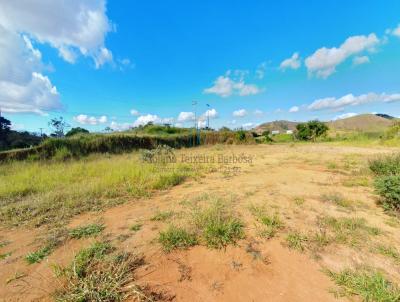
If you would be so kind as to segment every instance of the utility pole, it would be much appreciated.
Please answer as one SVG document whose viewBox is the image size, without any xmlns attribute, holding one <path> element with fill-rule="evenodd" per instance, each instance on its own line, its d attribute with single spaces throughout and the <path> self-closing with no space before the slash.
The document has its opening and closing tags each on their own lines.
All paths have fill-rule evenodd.
<svg viewBox="0 0 400 302">
<path fill-rule="evenodd" d="M 206 105 L 208 109 L 207 110 L 207 130 L 211 129 L 210 128 L 209 119 L 209 110 L 210 106 L 211 105 L 207 104 Z"/>
<path fill-rule="evenodd" d="M 43 138 L 43 129 L 45 128 L 39 128 L 40 130 L 40 137 Z"/>
<path fill-rule="evenodd" d="M 193 145 L 195 146 L 196 145 L 197 137 L 197 125 L 196 110 L 197 101 L 193 100 L 195 101 L 192 101 L 192 105 L 194 108 L 194 120 L 195 132 L 194 141 Z"/>
</svg>

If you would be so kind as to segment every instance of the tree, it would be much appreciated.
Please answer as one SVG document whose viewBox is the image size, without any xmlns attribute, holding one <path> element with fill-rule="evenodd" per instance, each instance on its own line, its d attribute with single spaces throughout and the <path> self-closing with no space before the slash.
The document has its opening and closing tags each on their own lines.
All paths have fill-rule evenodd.
<svg viewBox="0 0 400 302">
<path fill-rule="evenodd" d="M 301 140 L 311 140 L 315 141 L 317 138 L 322 136 L 326 134 L 329 129 L 327 125 L 324 123 L 317 120 L 313 120 L 306 123 L 301 123 L 296 126 L 297 132 L 297 137 Z"/>
<path fill-rule="evenodd" d="M 53 129 L 53 134 L 52 132 L 51 136 L 56 137 L 64 137 L 65 130 L 71 126 L 65 121 L 63 117 L 58 117 L 60 118 L 54 118 L 48 123 L 49 127 Z"/>
<path fill-rule="evenodd" d="M 79 133 L 83 133 L 85 134 L 90 132 L 86 129 L 80 127 L 76 127 L 74 128 L 73 128 L 67 132 L 65 136 L 67 137 L 72 136 Z"/>
<path fill-rule="evenodd" d="M 10 131 L 11 125 L 11 121 L 1 116 L 0 117 L 0 149 L 7 147 L 8 143 L 8 138 Z"/>
</svg>

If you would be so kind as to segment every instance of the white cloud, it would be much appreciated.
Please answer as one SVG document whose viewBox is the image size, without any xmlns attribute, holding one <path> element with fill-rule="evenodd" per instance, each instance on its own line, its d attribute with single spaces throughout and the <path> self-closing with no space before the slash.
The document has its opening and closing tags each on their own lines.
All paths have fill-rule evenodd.
<svg viewBox="0 0 400 302">
<path fill-rule="evenodd" d="M 206 118 L 209 117 L 207 118 L 213 119 L 218 117 L 218 112 L 213 108 L 214 109 L 210 109 L 205 112 L 202 116 Z"/>
<path fill-rule="evenodd" d="M 111 126 L 109 127 L 115 131 L 124 131 L 129 129 L 132 128 L 132 124 L 128 123 L 120 123 L 113 121 L 112 121 L 110 125 Z"/>
<path fill-rule="evenodd" d="M 320 110 L 328 109 L 339 110 L 343 110 L 347 106 L 355 106 L 375 102 L 391 102 L 400 101 L 400 94 L 389 94 L 383 93 L 379 94 L 375 93 L 367 93 L 369 94 L 364 94 L 357 96 L 352 95 L 354 94 L 348 94 L 340 98 L 330 97 L 315 100 L 313 103 L 308 106 L 308 109 L 313 111 Z"/>
<path fill-rule="evenodd" d="M 392 32 L 393 35 L 399 37 L 400 37 L 400 24 L 396 27 L 398 28 L 395 28 Z"/>
<path fill-rule="evenodd" d="M 197 123 L 199 128 L 202 128 L 206 127 L 207 123 L 207 121 L 205 120 L 199 120 Z"/>
<path fill-rule="evenodd" d="M 246 123 L 242 124 L 242 127 L 245 129 L 249 129 L 253 127 L 255 125 L 253 123 L 249 122 L 250 123 Z"/>
<path fill-rule="evenodd" d="M 112 30 L 112 25 L 106 15 L 105 0 L 96 0 L 56 1 L 52 0 L 30 1 L 0 1 L 0 107 L 7 112 L 26 112 L 43 114 L 48 110 L 61 109 L 60 96 L 57 90 L 48 77 L 42 73 L 47 69 L 42 62 L 42 54 L 35 46 L 35 44 L 47 44 L 58 50 L 59 56 L 69 63 L 74 63 L 79 55 L 93 58 L 96 68 L 108 62 L 112 62 L 112 53 L 104 45 L 105 36 Z"/>
<path fill-rule="evenodd" d="M 227 72 L 225 76 L 219 76 L 214 82 L 213 86 L 204 90 L 204 93 L 209 94 L 214 94 L 218 95 L 222 97 L 228 97 L 232 95 L 246 96 L 251 95 L 259 94 L 262 90 L 253 84 L 246 84 L 243 78 L 247 75 L 247 71 L 236 70 L 232 76 L 230 71 Z"/>
<path fill-rule="evenodd" d="M 43 0 L 39 1 L 0 1 L 0 23 L 5 27 L 14 32 L 23 33 L 27 33 L 33 38 L 40 43 L 47 43 L 58 50 L 61 57 L 69 62 L 74 62 L 78 52 L 85 56 L 91 56 L 95 61 L 96 66 L 100 66 L 110 60 L 111 52 L 104 47 L 105 36 L 109 32 L 113 30 L 113 26 L 106 16 L 106 4 L 105 0 L 86 0 L 66 1 Z"/>
<path fill-rule="evenodd" d="M 235 117 L 243 118 L 244 117 L 248 115 L 248 112 L 244 109 L 240 109 L 235 111 L 231 114 Z"/>
<path fill-rule="evenodd" d="M 291 113 L 295 113 L 299 111 L 299 107 L 298 106 L 294 106 L 290 108 L 289 111 Z"/>
<path fill-rule="evenodd" d="M 135 109 L 131 109 L 130 112 L 131 115 L 135 116 L 139 116 L 139 114 L 140 114 L 138 110 Z"/>
<path fill-rule="evenodd" d="M 107 123 L 108 120 L 106 115 L 105 117 L 104 115 L 97 118 L 93 116 L 89 116 L 84 114 L 81 114 L 72 118 L 78 123 L 82 124 L 87 125 L 85 124 L 91 125 L 95 125 Z"/>
<path fill-rule="evenodd" d="M 334 118 L 333 120 L 343 119 L 352 117 L 358 115 L 357 113 L 345 113 L 340 115 L 339 115 L 335 117 Z"/>
<path fill-rule="evenodd" d="M 183 122 L 194 121 L 195 115 L 193 112 L 180 112 L 178 116 L 177 121 L 183 123 Z"/>
<path fill-rule="evenodd" d="M 375 49 L 373 48 L 379 44 L 379 40 L 375 34 L 371 33 L 370 35 L 366 36 L 362 35 L 358 36 L 354 36 L 347 38 L 343 44 L 338 48 L 334 47 L 332 48 L 328 48 L 324 47 L 319 49 L 305 60 L 305 64 L 308 70 L 311 75 L 315 74 L 317 77 L 326 78 L 335 72 L 338 65 L 342 63 L 348 58 L 353 55 L 360 53 L 364 51 L 371 51 Z"/>
<path fill-rule="evenodd" d="M 391 102 L 395 102 L 400 101 L 400 93 L 395 93 L 397 94 L 393 94 L 389 95 L 383 94 L 383 101 L 386 102 L 390 103 Z"/>
<path fill-rule="evenodd" d="M 281 62 L 280 67 L 281 70 L 285 70 L 289 68 L 292 69 L 298 69 L 301 65 L 300 56 L 299 58 L 299 53 L 295 52 L 291 57 Z"/>
<path fill-rule="evenodd" d="M 267 62 L 262 62 L 257 68 L 255 72 L 256 76 L 256 78 L 261 79 L 263 79 L 265 75 L 267 64 Z"/>
<path fill-rule="evenodd" d="M 363 64 L 371 62 L 370 61 L 370 60 L 368 56 L 357 56 L 353 58 L 353 65 L 359 65 Z"/>
<path fill-rule="evenodd" d="M 256 117 L 260 117 L 263 116 L 264 112 L 258 109 L 256 109 L 253 113 Z"/>
<path fill-rule="evenodd" d="M 62 106 L 59 100 L 59 94 L 55 86 L 53 86 L 48 78 L 39 73 L 33 72 L 29 81 L 23 84 L 19 84 L 9 81 L 0 81 L 0 107 L 3 112 L 14 113 L 34 113 L 44 115 L 46 110 L 51 110 L 60 109 Z"/>
<path fill-rule="evenodd" d="M 173 124 L 175 120 L 173 119 L 175 118 L 162 118 L 157 115 L 149 114 L 145 115 L 142 115 L 137 118 L 130 126 L 133 127 L 143 126 L 149 123 L 160 124 Z"/>
</svg>

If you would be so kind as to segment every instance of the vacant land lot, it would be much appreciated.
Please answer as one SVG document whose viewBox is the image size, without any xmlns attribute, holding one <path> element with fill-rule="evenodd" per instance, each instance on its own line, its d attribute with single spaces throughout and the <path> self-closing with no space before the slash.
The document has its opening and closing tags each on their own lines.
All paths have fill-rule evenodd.
<svg viewBox="0 0 400 302">
<path fill-rule="evenodd" d="M 289 145 L 214 146 L 176 151 L 177 161 L 186 158 L 186 163 L 150 164 L 141 162 L 139 153 L 110 156 L 94 156 L 80 161 L 48 164 L 20 163 L 0 167 L 0 297 L 5 301 L 100 301 L 256 301 L 336 301 L 336 296 L 345 301 L 354 298 L 367 301 L 399 301 L 400 289 L 395 285 L 400 283 L 400 219 L 385 212 L 377 203 L 378 198 L 372 186 L 373 179 L 367 161 L 383 153 L 391 153 L 399 150 L 387 148 L 362 148 L 321 144 L 294 144 Z M 219 159 L 242 155 L 252 160 L 219 164 Z M 194 158 L 210 158 L 204 164 Z"/>
</svg>

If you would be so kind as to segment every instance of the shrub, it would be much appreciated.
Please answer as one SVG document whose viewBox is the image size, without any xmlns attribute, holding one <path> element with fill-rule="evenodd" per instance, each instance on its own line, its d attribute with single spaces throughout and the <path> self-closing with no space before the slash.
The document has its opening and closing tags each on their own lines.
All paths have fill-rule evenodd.
<svg viewBox="0 0 400 302">
<path fill-rule="evenodd" d="M 376 191 L 382 198 L 381 202 L 384 208 L 388 210 L 400 210 L 400 175 L 391 175 L 387 176 L 383 176 L 379 177 L 375 180 L 375 187 Z"/>
<path fill-rule="evenodd" d="M 237 130 L 239 131 L 236 131 L 235 137 L 237 141 L 242 142 L 244 142 L 246 139 L 246 131 L 242 130 Z"/>
<path fill-rule="evenodd" d="M 56 150 L 54 154 L 53 159 L 56 161 L 64 161 L 72 158 L 73 156 L 72 152 L 67 148 L 66 147 L 62 147 L 57 149 Z"/>
<path fill-rule="evenodd" d="M 297 132 L 297 138 L 301 140 L 311 140 L 315 141 L 318 138 L 326 134 L 329 129 L 327 125 L 324 123 L 317 120 L 313 120 L 306 123 L 301 123 L 296 126 Z"/>
<path fill-rule="evenodd" d="M 170 252 L 174 249 L 185 249 L 189 247 L 193 246 L 197 244 L 197 239 L 196 235 L 185 230 L 185 229 L 174 226 L 170 226 L 166 231 L 160 232 L 159 237 L 159 242 L 162 244 L 163 248 L 166 252 Z"/>
<path fill-rule="evenodd" d="M 396 154 L 382 156 L 374 159 L 369 162 L 369 166 L 371 170 L 374 174 L 379 176 L 386 175 L 400 175 L 400 153 Z"/>
</svg>

